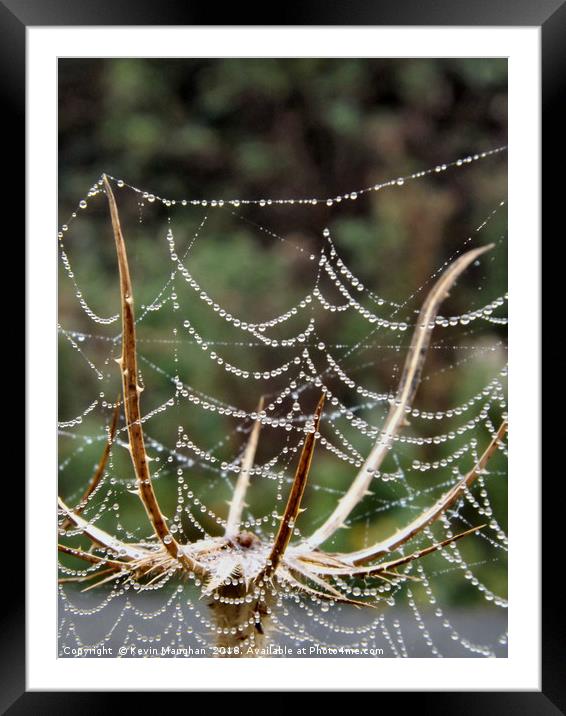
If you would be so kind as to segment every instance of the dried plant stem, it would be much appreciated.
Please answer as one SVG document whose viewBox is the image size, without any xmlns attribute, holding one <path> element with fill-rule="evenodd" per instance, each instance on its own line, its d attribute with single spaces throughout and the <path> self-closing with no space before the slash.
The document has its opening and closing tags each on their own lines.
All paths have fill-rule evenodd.
<svg viewBox="0 0 566 716">
<path fill-rule="evenodd" d="M 120 402 L 118 398 L 114 409 L 112 420 L 106 444 L 96 469 L 87 486 L 87 487 L 78 504 L 74 509 L 74 514 L 80 514 L 83 510 L 86 504 L 87 499 L 96 489 L 102 478 L 115 437 L 120 409 Z M 72 525 L 72 521 L 67 517 L 61 525 L 61 529 L 66 529 Z"/>
<path fill-rule="evenodd" d="M 121 561 L 99 556 L 79 549 L 66 546 L 67 545 L 58 544 L 58 549 L 59 551 L 84 560 L 92 564 L 101 564 L 106 565 L 115 569 L 122 569 L 123 567 L 127 567 L 127 563 Z"/>
<path fill-rule="evenodd" d="M 385 540 L 381 541 L 362 550 L 346 554 L 335 555 L 341 559 L 358 563 L 368 561 L 397 548 L 409 540 L 441 516 L 462 494 L 485 468 L 488 462 L 507 431 L 509 425 L 504 421 L 477 463 L 469 472 L 432 506 L 405 527 Z"/>
<path fill-rule="evenodd" d="M 327 519 L 305 542 L 305 547 L 311 549 L 319 546 L 339 529 L 356 506 L 366 494 L 375 472 L 379 469 L 398 431 L 406 422 L 406 415 L 409 410 L 419 385 L 425 359 L 436 317 L 441 303 L 446 298 L 451 287 L 463 271 L 481 255 L 493 246 L 489 245 L 465 253 L 450 265 L 434 285 L 421 308 L 406 359 L 396 396 L 375 444 L 356 477 L 345 494 L 339 501 L 334 511 Z"/>
<path fill-rule="evenodd" d="M 360 574 L 368 576 L 371 575 L 377 575 L 381 572 L 391 570 L 434 552 L 484 528 L 486 524 L 482 524 L 471 528 L 463 532 L 457 534 L 451 537 L 429 546 L 411 554 L 385 563 L 380 564 L 373 568 L 368 567 L 364 572 L 363 569 Z"/>
<path fill-rule="evenodd" d="M 227 521 L 225 532 L 226 537 L 233 538 L 239 531 L 243 510 L 245 506 L 245 498 L 250 480 L 250 471 L 253 466 L 261 428 L 261 422 L 259 414 L 263 408 L 263 397 L 261 397 L 256 410 L 258 416 L 251 431 L 242 461 L 240 471 L 231 501 Z"/>
<path fill-rule="evenodd" d="M 331 600 L 335 603 L 345 604 L 358 607 L 378 608 L 375 604 L 364 602 L 346 597 L 341 593 L 334 589 L 326 582 L 319 580 L 317 581 L 322 583 L 324 591 L 320 591 L 308 586 L 294 577 L 290 571 L 285 569 L 280 569 L 278 575 L 282 581 L 287 583 L 291 586 L 311 596 L 315 596 L 322 601 L 326 601 Z M 305 576 L 309 579 L 313 580 L 313 575 L 306 575 L 304 570 L 300 569 L 300 574 Z"/>
<path fill-rule="evenodd" d="M 278 532 L 272 547 L 266 572 L 266 577 L 276 571 L 289 543 L 299 511 L 310 469 L 315 445 L 315 435 L 318 430 L 325 397 L 324 393 L 320 399 L 314 415 L 314 431 L 307 433 L 288 499 Z"/>
<path fill-rule="evenodd" d="M 122 322 L 122 354 L 119 362 L 122 378 L 124 406 L 129 439 L 129 450 L 136 475 L 139 494 L 155 532 L 169 554 L 180 562 L 186 570 L 200 574 L 204 571 L 202 567 L 186 554 L 174 538 L 166 524 L 166 520 L 160 508 L 153 488 L 141 423 L 140 396 L 141 389 L 138 383 L 138 375 L 133 294 L 125 243 L 122 233 L 116 201 L 107 177 L 103 174 L 103 182 L 109 205 L 119 268 Z"/>
<path fill-rule="evenodd" d="M 65 504 L 59 496 L 58 501 L 59 508 L 72 523 L 86 536 L 94 543 L 117 554 L 122 555 L 130 559 L 144 559 L 149 553 L 148 551 L 139 547 L 125 543 L 107 533 L 103 530 L 91 524 L 81 516 L 76 514 Z"/>
<path fill-rule="evenodd" d="M 59 578 L 58 581 L 59 584 L 72 583 L 80 583 L 88 581 L 106 574 L 113 573 L 116 571 L 116 568 L 112 567 L 110 568 L 97 571 L 85 576 L 79 576 L 63 578 Z"/>
<path fill-rule="evenodd" d="M 316 568 L 317 573 L 326 576 L 356 576 L 360 577 L 377 576 L 384 574 L 399 578 L 410 578 L 410 575 L 399 574 L 389 571 L 402 565 L 421 558 L 469 535 L 472 534 L 485 527 L 485 524 L 474 527 L 441 541 L 407 555 L 394 560 L 364 567 L 352 567 L 346 564 L 341 569 L 335 568 Z"/>
</svg>

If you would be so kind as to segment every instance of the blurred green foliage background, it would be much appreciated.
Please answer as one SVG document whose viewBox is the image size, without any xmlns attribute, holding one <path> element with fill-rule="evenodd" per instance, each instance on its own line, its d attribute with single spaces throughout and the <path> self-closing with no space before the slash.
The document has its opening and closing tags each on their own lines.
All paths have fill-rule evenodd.
<svg viewBox="0 0 566 716">
<path fill-rule="evenodd" d="M 179 199 L 323 197 L 334 196 L 506 144 L 507 123 L 507 63 L 497 59 L 308 59 L 60 59 L 59 64 L 59 206 L 62 225 L 104 171 L 156 195 Z M 242 319 L 259 322 L 289 310 L 312 288 L 316 267 L 309 257 L 322 247 L 322 228 L 328 226 L 340 256 L 369 289 L 391 301 L 405 301 L 445 261 L 464 246 L 467 237 L 506 196 L 506 153 L 336 205 L 257 207 L 212 212 L 185 265 L 213 299 Z M 250 337 L 221 321 L 181 280 L 174 282 L 180 308 L 150 312 L 139 327 L 144 413 L 171 398 L 171 382 L 150 364 L 227 403 L 253 411 L 261 392 L 272 392 L 288 383 L 287 375 L 268 384 L 238 379 L 212 364 L 199 348 L 188 342 L 173 344 L 173 328 L 187 318 L 206 339 L 226 342 L 249 341 Z M 505 361 L 505 328 L 478 321 L 470 326 L 436 331 L 416 405 L 428 411 L 445 410 L 468 399 L 498 373 Z M 206 212 L 203 208 L 139 204 L 139 196 L 124 188 L 118 198 L 131 263 L 138 314 L 157 296 L 172 270 L 165 235 L 171 224 L 180 254 L 184 253 Z M 63 329 L 84 333 L 80 355 L 61 334 L 59 361 L 60 421 L 79 414 L 102 392 L 109 402 L 119 393 L 117 368 L 109 360 L 109 340 L 119 332 L 118 324 L 103 326 L 91 322 L 78 305 L 72 284 L 62 271 L 60 281 L 60 322 Z M 72 221 L 64 243 L 83 296 L 95 312 L 106 317 L 119 311 L 116 264 L 104 196 L 98 196 Z M 225 460 L 235 455 L 245 439 L 233 419 L 203 411 L 185 401 L 148 421 L 147 434 L 172 448 L 180 423 L 197 445 Z M 496 242 L 495 250 L 462 278 L 441 312 L 446 316 L 478 308 L 506 291 L 506 214 L 501 208 L 470 245 Z M 77 500 L 101 451 L 110 409 L 96 409 L 61 437 L 60 494 Z M 365 349 L 344 360 L 343 368 L 365 387 L 378 391 L 393 390 L 409 336 L 378 331 Z M 383 487 L 360 508 L 350 530 L 341 531 L 331 546 L 351 550 L 402 525 L 414 515 L 413 503 L 377 512 L 382 500 L 399 500 L 404 490 L 394 483 Z M 133 478 L 126 451 L 115 451 L 111 472 L 117 483 L 111 487 L 120 506 L 99 523 L 117 531 L 145 524 L 140 502 L 123 488 Z M 333 314 L 319 310 L 317 337 L 329 346 L 362 341 L 372 328 L 354 312 Z M 434 474 L 411 472 L 412 460 L 440 460 L 471 437 L 468 433 L 460 442 L 420 447 L 405 446 L 399 456 L 410 482 L 418 491 L 450 479 L 450 467 Z M 461 547 L 481 579 L 500 595 L 506 592 L 506 566 L 485 540 L 472 539 Z M 208 507 L 225 517 L 232 480 L 195 465 L 189 485 Z M 289 359 L 297 349 L 266 350 L 228 344 L 218 352 L 232 362 L 249 369 L 267 370 Z M 313 484 L 343 491 L 356 470 L 320 449 L 313 467 Z M 158 461 L 157 493 L 169 515 L 175 511 L 177 466 L 150 449 Z M 336 503 L 334 493 L 309 490 L 301 530 L 317 525 Z M 445 600 L 457 604 L 484 601 L 460 575 L 448 575 L 439 587 Z M 250 499 L 253 513 L 269 515 L 274 508 L 275 483 L 254 484 Z M 489 477 L 489 495 L 500 523 L 506 524 L 506 481 Z M 463 423 L 463 417 L 437 423 L 418 422 L 408 429 L 412 435 L 444 433 Z M 281 449 L 285 437 L 265 428 L 258 458 L 260 464 Z M 370 444 L 342 420 L 339 428 L 364 455 Z M 269 335 L 293 336 L 304 328 L 304 314 Z M 421 291 L 396 318 L 413 320 L 426 292 Z M 348 406 L 360 401 L 354 393 L 334 379 L 332 388 Z M 379 407 L 360 414 L 379 425 L 385 410 Z M 102 369 L 104 380 L 99 382 L 84 357 Z M 419 498 L 414 505 L 426 506 L 440 490 Z M 317 394 L 311 389 L 302 405 L 312 409 Z M 477 430 L 480 451 L 488 440 L 486 430 Z M 205 514 L 198 517 L 211 532 L 216 525 Z M 325 292 L 335 304 L 344 300 L 329 288 Z M 189 523 L 183 525 L 189 538 L 200 536 Z M 459 463 L 463 470 L 472 463 L 469 453 Z M 281 241 L 258 228 L 258 224 L 286 240 Z M 399 466 L 391 459 L 384 467 L 394 472 Z M 328 348 L 339 359 L 346 349 Z M 494 471 L 505 467 L 496 457 Z"/>
</svg>

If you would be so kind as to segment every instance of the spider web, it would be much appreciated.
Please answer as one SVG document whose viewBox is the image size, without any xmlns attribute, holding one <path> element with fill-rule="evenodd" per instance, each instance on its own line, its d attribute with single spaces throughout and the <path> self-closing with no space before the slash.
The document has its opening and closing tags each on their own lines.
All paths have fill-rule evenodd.
<svg viewBox="0 0 566 716">
<path fill-rule="evenodd" d="M 256 419 L 261 419 L 262 431 L 242 526 L 269 543 L 274 538 L 312 410 L 322 389 L 328 394 L 305 503 L 308 508 L 294 529 L 295 539 L 306 537 L 324 521 L 345 491 L 376 440 L 395 391 L 406 348 L 427 290 L 446 266 L 467 249 L 482 245 L 487 228 L 506 211 L 503 196 L 425 282 L 403 295 L 380 295 L 371 283 L 371 266 L 363 278 L 349 267 L 334 236 L 333 221 L 350 201 L 365 202 L 380 190 L 398 191 L 411 182 L 491 160 L 504 146 L 341 195 L 325 198 L 167 199 L 110 176 L 120 206 L 135 203 L 137 218 L 124 229 L 133 264 L 144 431 L 156 490 L 163 502 L 171 533 L 182 543 L 221 534 L 249 433 Z M 345 595 L 371 597 L 380 608 L 360 610 L 343 605 L 317 604 L 300 592 L 281 592 L 276 606 L 270 656 L 285 655 L 285 648 L 311 656 L 506 656 L 506 597 L 499 592 L 506 579 L 506 502 L 500 498 L 506 478 L 506 449 L 500 445 L 497 457 L 444 516 L 393 556 L 435 543 L 481 523 L 487 528 L 408 567 L 411 583 L 337 582 Z M 425 390 L 473 373 L 477 390 L 441 410 L 429 410 L 419 393 L 409 416 L 410 427 L 397 436 L 382 469 L 374 474 L 369 494 L 325 546 L 329 550 L 360 549 L 411 520 L 470 470 L 506 415 L 506 295 L 491 295 L 486 266 L 505 267 L 506 234 L 470 270 L 476 301 L 463 312 L 438 315 L 421 387 Z M 61 267 L 60 292 L 60 362 L 73 368 L 70 378 L 87 385 L 92 397 L 59 420 L 60 491 L 69 506 L 77 504 L 106 443 L 119 387 L 120 324 L 115 285 L 104 296 L 89 289 L 101 238 L 89 236 L 87 218 L 108 222 L 102 180 L 96 182 L 58 233 Z M 200 594 L 198 581 L 187 586 L 168 573 L 148 585 L 121 579 L 82 593 L 69 579 L 89 576 L 97 569 L 63 557 L 60 562 L 59 656 L 119 655 L 134 656 L 211 656 L 215 625 Z M 84 505 L 83 518 L 125 541 L 145 543 L 153 537 L 136 492 L 123 415 L 101 480 Z M 230 234 L 243 226 L 268 247 L 270 261 L 280 262 L 281 283 L 266 292 L 265 305 L 247 305 L 245 315 L 216 297 L 224 294 L 211 267 L 199 259 L 199 248 L 207 241 L 217 242 L 223 263 L 231 260 Z M 316 223 L 320 206 L 333 210 L 319 227 L 315 241 L 303 245 L 285 226 L 286 213 Z M 136 252 L 135 236 L 148 231 L 160 242 L 162 263 L 148 267 Z M 284 296 L 284 271 L 298 262 L 305 285 L 301 296 Z M 443 604 L 454 594 L 483 607 L 471 618 Z M 341 338 L 341 320 L 354 315 L 357 333 Z M 72 544 L 88 545 L 79 530 L 67 529 Z M 429 359 L 437 351 L 450 356 L 439 368 Z M 498 568 L 501 577 L 493 587 L 486 565 Z M 250 267 L 249 282 L 259 279 L 260 262 Z M 259 396 L 265 397 L 262 412 L 255 411 Z M 269 313 L 270 305 L 285 305 L 281 312 Z M 208 432 L 223 436 L 211 442 Z"/>
</svg>

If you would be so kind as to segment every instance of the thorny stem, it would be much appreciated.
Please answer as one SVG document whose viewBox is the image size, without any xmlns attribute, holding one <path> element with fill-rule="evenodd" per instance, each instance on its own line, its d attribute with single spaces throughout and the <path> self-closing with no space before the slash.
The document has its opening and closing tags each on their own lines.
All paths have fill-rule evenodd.
<svg viewBox="0 0 566 716">
<path fill-rule="evenodd" d="M 83 510 L 86 504 L 88 498 L 94 491 L 102 478 L 115 437 L 120 409 L 120 401 L 117 400 L 113 415 L 108 437 L 106 444 L 95 471 L 91 479 L 88 484 L 86 489 L 74 511 L 75 514 L 80 514 Z M 66 529 L 73 524 L 71 520 L 68 516 L 61 525 L 61 529 Z"/>
<path fill-rule="evenodd" d="M 115 569 L 122 569 L 128 563 L 117 560 L 110 559 L 106 557 L 102 557 L 79 549 L 66 546 L 67 545 L 58 544 L 58 550 L 69 555 L 80 558 L 93 564 L 101 564 L 109 566 Z"/>
<path fill-rule="evenodd" d="M 474 533 L 486 526 L 486 524 L 475 526 L 465 531 L 407 555 L 388 562 L 383 562 L 376 565 L 370 565 L 362 567 L 354 567 L 345 563 L 341 568 L 331 567 L 316 567 L 317 574 L 328 576 L 356 576 L 360 577 L 373 576 L 378 576 L 381 574 L 388 574 L 397 578 L 407 578 L 408 575 L 395 573 L 390 571 L 397 567 L 419 559 L 469 535 Z"/>
<path fill-rule="evenodd" d="M 300 508 L 311 464 L 324 401 L 325 397 L 323 392 L 314 415 L 314 429 L 307 434 L 283 516 L 270 555 L 266 575 L 270 575 L 275 572 L 288 546 Z"/>
<path fill-rule="evenodd" d="M 283 578 L 283 581 L 291 585 L 295 588 L 307 594 L 314 595 L 323 601 L 330 600 L 336 603 L 352 605 L 358 607 L 364 607 L 377 608 L 376 605 L 369 602 L 364 602 L 347 597 L 333 588 L 328 582 L 316 578 L 316 575 L 310 574 L 306 575 L 305 570 L 301 567 L 300 573 L 307 576 L 309 580 L 321 585 L 325 591 L 320 591 L 308 586 L 293 576 L 289 570 L 284 569 L 280 570 L 279 576 Z"/>
<path fill-rule="evenodd" d="M 256 410 L 258 416 L 251 431 L 242 461 L 239 475 L 236 484 L 230 505 L 225 532 L 226 537 L 233 538 L 237 533 L 239 529 L 243 510 L 245 506 L 245 498 L 250 480 L 250 471 L 253 466 L 261 428 L 261 422 L 259 414 L 263 408 L 263 397 L 261 397 Z"/>
<path fill-rule="evenodd" d="M 346 559 L 350 562 L 364 562 L 375 558 L 381 554 L 394 550 L 409 540 L 433 522 L 451 506 L 472 483 L 478 475 L 483 471 L 494 452 L 508 430 L 508 423 L 504 420 L 495 435 L 477 463 L 469 472 L 432 506 L 426 510 L 413 521 L 390 537 L 359 551 L 337 556 L 342 559 Z"/>
<path fill-rule="evenodd" d="M 72 511 L 59 496 L 58 500 L 59 508 L 74 525 L 86 536 L 94 543 L 111 551 L 117 554 L 126 556 L 130 559 L 142 559 L 148 555 L 148 551 L 135 545 L 124 543 L 96 526 L 91 524 L 81 516 Z"/>
<path fill-rule="evenodd" d="M 118 568 L 112 567 L 100 570 L 84 576 L 65 577 L 57 579 L 59 584 L 72 583 L 79 583 L 89 581 L 104 575 L 111 574 L 114 576 Z M 95 586 L 98 586 L 98 582 Z"/>
<path fill-rule="evenodd" d="M 446 298 L 451 287 L 463 271 L 481 255 L 493 246 L 489 245 L 467 252 L 451 264 L 434 285 L 421 309 L 408 351 L 396 396 L 375 444 L 356 477 L 345 494 L 339 501 L 334 511 L 327 519 L 304 543 L 305 549 L 313 549 L 329 539 L 344 523 L 351 512 L 367 493 L 375 472 L 379 469 L 400 427 L 406 424 L 406 416 L 418 388 L 427 351 L 438 310 L 442 301 Z"/>
<path fill-rule="evenodd" d="M 125 244 L 120 224 L 116 202 L 107 176 L 103 174 L 103 182 L 109 205 L 119 268 L 122 321 L 122 355 L 118 361 L 121 370 L 125 413 L 129 439 L 129 450 L 136 475 L 140 497 L 156 534 L 169 554 L 180 562 L 186 570 L 202 574 L 204 569 L 183 551 L 169 530 L 153 489 L 141 423 L 140 396 L 141 389 L 138 383 L 138 376 L 133 293 Z"/>
<path fill-rule="evenodd" d="M 372 575 L 393 569 L 432 553 L 467 536 L 476 532 L 487 525 L 484 524 L 475 526 L 467 530 L 417 551 L 413 553 L 385 563 L 380 564 L 373 568 L 369 567 L 359 573 L 362 575 Z"/>
</svg>

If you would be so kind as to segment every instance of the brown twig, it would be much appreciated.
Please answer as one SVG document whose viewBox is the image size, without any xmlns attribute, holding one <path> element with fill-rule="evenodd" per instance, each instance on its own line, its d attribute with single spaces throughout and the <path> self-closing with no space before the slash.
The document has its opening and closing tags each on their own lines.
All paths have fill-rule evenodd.
<svg viewBox="0 0 566 716">
<path fill-rule="evenodd" d="M 225 532 L 226 537 L 233 538 L 239 530 L 242 514 L 245 504 L 245 498 L 250 480 L 250 471 L 253 466 L 261 428 L 261 422 L 259 414 L 263 408 L 263 397 L 261 397 L 256 410 L 258 416 L 251 431 L 242 461 L 239 475 L 236 484 L 230 506 Z"/>
<path fill-rule="evenodd" d="M 440 517 L 472 483 L 485 467 L 508 429 L 508 423 L 504 421 L 477 463 L 465 476 L 448 491 L 432 506 L 426 510 L 414 520 L 402 529 L 388 538 L 358 551 L 346 554 L 336 555 L 340 559 L 344 559 L 350 562 L 366 562 L 397 548 L 409 540 Z"/>
<path fill-rule="evenodd" d="M 374 474 L 380 467 L 399 429 L 406 421 L 406 415 L 411 405 L 418 387 L 431 335 L 439 307 L 451 287 L 463 271 L 481 255 L 493 247 L 490 245 L 469 251 L 451 264 L 441 276 L 430 291 L 421 309 L 408 351 L 396 396 L 375 444 L 356 477 L 345 494 L 339 501 L 334 511 L 320 527 L 304 542 L 305 546 L 311 549 L 320 545 L 335 533 L 342 526 L 349 515 L 366 494 Z"/>
<path fill-rule="evenodd" d="M 272 574 L 277 568 L 288 546 L 300 508 L 301 503 L 309 473 L 315 445 L 315 434 L 318 430 L 325 397 L 322 393 L 314 415 L 314 430 L 307 434 L 303 447 L 281 523 L 270 553 L 268 565 L 265 574 Z"/>
<path fill-rule="evenodd" d="M 484 528 L 487 525 L 483 524 L 469 529 L 463 532 L 446 539 L 406 556 L 368 568 L 365 572 L 366 575 L 377 575 L 382 571 L 387 571 L 421 558 L 438 550 Z"/>
<path fill-rule="evenodd" d="M 92 580 L 92 579 L 105 574 L 117 571 L 112 567 L 107 569 L 101 570 L 85 576 L 79 576 L 63 578 L 59 578 L 58 581 L 59 584 L 72 583 L 78 583 Z"/>
<path fill-rule="evenodd" d="M 58 501 L 59 508 L 72 523 L 86 536 L 94 543 L 118 554 L 123 555 L 131 559 L 142 559 L 150 553 L 144 549 L 131 544 L 125 543 L 101 529 L 91 524 L 82 517 L 76 514 L 65 504 L 59 496 Z"/>
<path fill-rule="evenodd" d="M 133 292 L 125 243 L 122 232 L 116 202 L 107 176 L 103 174 L 103 182 L 109 205 L 119 268 L 122 322 L 122 353 L 119 362 L 122 378 L 124 406 L 129 439 L 129 449 L 137 480 L 139 494 L 155 533 L 169 554 L 176 559 L 189 571 L 200 574 L 206 573 L 204 568 L 192 559 L 184 552 L 171 533 L 159 505 L 153 488 L 141 423 L 140 398 L 141 388 L 138 383 L 138 376 Z"/>
<path fill-rule="evenodd" d="M 83 495 L 77 506 L 73 509 L 75 514 L 80 514 L 86 505 L 87 498 L 94 492 L 103 476 L 106 465 L 115 437 L 120 409 L 120 401 L 117 399 L 107 440 L 104 449 L 94 473 L 91 478 Z M 70 519 L 66 518 L 60 528 L 67 529 L 72 523 Z"/>
<path fill-rule="evenodd" d="M 280 569 L 277 576 L 283 581 L 288 583 L 298 589 L 325 602 L 330 601 L 344 604 L 353 605 L 357 607 L 365 607 L 376 608 L 376 605 L 369 602 L 364 602 L 352 599 L 341 594 L 336 595 L 334 590 L 330 592 L 322 592 L 315 589 L 295 578 L 289 570 L 285 569 Z M 325 588 L 328 589 L 330 585 L 325 583 Z M 308 579 L 309 575 L 304 574 Z M 302 569 L 299 573 L 303 574 Z"/>
<path fill-rule="evenodd" d="M 476 532 L 487 525 L 483 524 L 472 528 L 456 535 L 405 556 L 396 559 L 391 561 L 365 567 L 357 567 L 344 564 L 342 568 L 330 567 L 317 567 L 313 570 L 324 576 L 340 576 L 355 577 L 378 576 L 381 574 L 390 574 L 395 577 L 400 578 L 410 578 L 410 575 L 391 573 L 390 570 L 407 563 L 417 560 L 473 533 Z"/>
<path fill-rule="evenodd" d="M 58 543 L 58 550 L 66 554 L 79 558 L 92 564 L 98 564 L 102 563 L 110 566 L 115 569 L 121 569 L 127 565 L 127 563 L 117 560 L 106 558 L 89 552 L 85 552 L 81 549 L 69 547 Z"/>
</svg>

